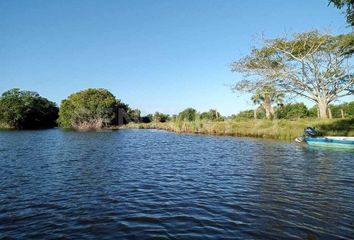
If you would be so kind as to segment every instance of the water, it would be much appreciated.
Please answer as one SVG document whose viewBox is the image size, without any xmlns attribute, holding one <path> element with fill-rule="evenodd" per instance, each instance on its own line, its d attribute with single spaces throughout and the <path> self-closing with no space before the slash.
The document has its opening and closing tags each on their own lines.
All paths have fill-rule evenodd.
<svg viewBox="0 0 354 240">
<path fill-rule="evenodd" d="M 352 239 L 354 235 L 354 152 L 346 150 L 314 149 L 287 142 L 242 138 L 184 135 L 152 130 L 126 130 L 111 132 L 87 133 L 69 132 L 58 129 L 38 131 L 0 132 L 0 238 L 29 238 L 46 239 L 50 238 L 125 239 L 314 239 Z"/>
</svg>

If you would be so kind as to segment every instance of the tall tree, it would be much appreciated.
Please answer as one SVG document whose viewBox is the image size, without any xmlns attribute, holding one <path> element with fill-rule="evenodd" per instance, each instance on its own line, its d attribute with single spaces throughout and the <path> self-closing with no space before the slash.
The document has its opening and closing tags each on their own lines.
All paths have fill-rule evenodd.
<svg viewBox="0 0 354 240">
<path fill-rule="evenodd" d="M 345 13 L 347 19 L 347 23 L 351 25 L 353 28 L 354 24 L 354 0 L 329 0 L 329 5 L 332 4 L 339 9 L 346 8 Z"/>
<path fill-rule="evenodd" d="M 270 86 L 264 86 L 264 87 L 257 89 L 255 93 L 252 97 L 252 100 L 254 104 L 261 104 L 261 105 L 264 109 L 266 113 L 266 118 L 269 119 L 273 117 L 275 112 L 273 106 L 271 106 L 275 103 L 282 103 L 283 101 L 284 94 L 276 90 L 274 87 Z"/>
<path fill-rule="evenodd" d="M 353 68 L 350 58 L 352 55 L 354 45 L 349 43 L 353 42 L 354 34 L 335 36 L 327 34 L 323 34 L 318 31 L 309 32 L 294 34 L 291 38 L 285 37 L 262 41 L 264 45 L 259 48 L 253 48 L 250 54 L 232 63 L 232 71 L 243 73 L 245 77 L 234 85 L 234 89 L 238 91 L 246 91 L 253 92 L 257 89 L 266 86 L 273 86 L 282 92 L 295 94 L 310 100 L 318 104 L 321 118 L 328 118 L 328 105 L 339 98 L 348 95 L 353 94 L 354 88 L 354 77 L 352 72 Z"/>
</svg>

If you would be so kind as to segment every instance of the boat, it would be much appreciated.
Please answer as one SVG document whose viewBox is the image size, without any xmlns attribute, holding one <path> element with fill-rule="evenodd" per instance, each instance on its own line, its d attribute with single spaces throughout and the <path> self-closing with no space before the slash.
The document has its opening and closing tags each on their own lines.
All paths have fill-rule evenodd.
<svg viewBox="0 0 354 240">
<path fill-rule="evenodd" d="M 306 142 L 308 145 L 334 147 L 340 147 L 353 148 L 354 150 L 354 137 L 340 137 L 324 136 L 326 137 L 319 136 L 315 129 L 315 128 L 308 127 L 304 129 L 304 135 L 295 139 L 295 141 L 299 143 L 302 142 Z"/>
<path fill-rule="evenodd" d="M 347 147 L 354 148 L 354 137 L 333 137 L 327 136 L 329 137 L 305 137 L 304 140 L 308 145 L 313 145 L 339 147 Z"/>
</svg>

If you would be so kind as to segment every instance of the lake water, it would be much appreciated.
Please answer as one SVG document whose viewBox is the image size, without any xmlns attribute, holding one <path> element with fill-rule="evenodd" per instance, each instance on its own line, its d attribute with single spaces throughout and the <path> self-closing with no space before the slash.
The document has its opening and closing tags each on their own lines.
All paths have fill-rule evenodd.
<svg viewBox="0 0 354 240">
<path fill-rule="evenodd" d="M 354 239 L 354 151 L 340 150 L 308 147 L 288 142 L 242 138 L 188 135 L 152 130 L 125 130 L 110 132 L 70 132 L 59 129 L 37 131 L 0 132 L 0 237 L 49 239 L 47 238 L 98 239 L 295 239 L 331 239 L 335 238 Z"/>
</svg>

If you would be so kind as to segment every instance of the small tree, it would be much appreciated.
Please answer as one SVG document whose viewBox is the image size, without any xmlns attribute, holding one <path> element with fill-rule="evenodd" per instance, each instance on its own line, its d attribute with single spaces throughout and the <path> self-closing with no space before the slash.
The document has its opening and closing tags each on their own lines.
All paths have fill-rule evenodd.
<svg viewBox="0 0 354 240">
<path fill-rule="evenodd" d="M 215 109 L 211 109 L 207 112 L 204 112 L 200 114 L 200 118 L 204 120 L 215 121 L 222 120 L 221 114 L 216 110 Z"/>
<path fill-rule="evenodd" d="M 184 121 L 193 121 L 195 120 L 197 115 L 198 115 L 197 111 L 193 108 L 188 108 L 184 110 L 185 111 L 180 112 L 178 116 L 179 120 Z"/>
<path fill-rule="evenodd" d="M 254 104 L 261 104 L 265 111 L 267 119 L 271 119 L 274 115 L 274 109 L 272 105 L 272 104 L 276 103 L 280 104 L 283 100 L 284 94 L 277 91 L 276 91 L 274 87 L 270 86 L 264 86 L 261 88 L 256 90 L 255 94 L 252 96 L 252 100 Z"/>
<path fill-rule="evenodd" d="M 153 116 L 153 120 L 156 122 L 165 122 L 169 120 L 169 116 L 168 114 L 164 114 L 159 112 L 155 112 L 155 114 Z"/>
<path fill-rule="evenodd" d="M 141 111 L 138 109 L 130 109 L 129 107 L 128 111 L 128 115 L 131 121 L 136 122 L 136 123 L 141 121 Z"/>
<path fill-rule="evenodd" d="M 263 46 L 259 48 L 253 48 L 251 53 L 247 56 L 236 61 L 232 65 L 232 71 L 244 73 L 244 78 L 235 84 L 234 89 L 252 92 L 265 86 L 273 86 L 282 92 L 295 94 L 310 100 L 314 102 L 318 105 L 321 118 L 328 118 L 328 105 L 332 102 L 344 96 L 353 94 L 354 88 L 354 77 L 352 71 L 353 68 L 349 59 L 353 51 L 354 35 L 350 34 L 337 36 L 333 36 L 328 34 L 323 34 L 317 31 L 296 34 L 290 39 L 286 37 L 267 40 L 263 40 Z"/>
</svg>

